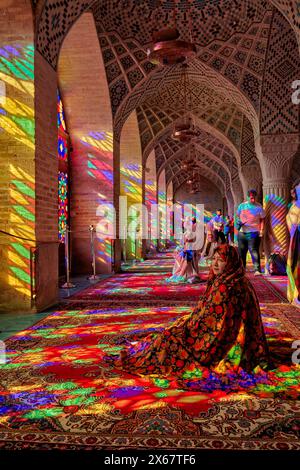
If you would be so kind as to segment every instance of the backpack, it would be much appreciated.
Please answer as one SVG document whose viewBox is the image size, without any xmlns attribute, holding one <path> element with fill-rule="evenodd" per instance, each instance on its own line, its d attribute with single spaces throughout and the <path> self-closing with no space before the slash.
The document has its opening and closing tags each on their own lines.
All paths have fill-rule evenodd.
<svg viewBox="0 0 300 470">
<path fill-rule="evenodd" d="M 271 275 L 279 275 L 284 276 L 282 275 L 287 275 L 286 271 L 287 261 L 285 256 L 279 253 L 273 253 L 269 256 L 268 263 L 268 270 Z"/>
</svg>

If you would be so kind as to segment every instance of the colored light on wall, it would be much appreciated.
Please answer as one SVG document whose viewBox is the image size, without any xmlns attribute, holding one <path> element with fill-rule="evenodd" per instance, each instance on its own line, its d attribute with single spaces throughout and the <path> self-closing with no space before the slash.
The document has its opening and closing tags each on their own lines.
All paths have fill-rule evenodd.
<svg viewBox="0 0 300 470">
<path fill-rule="evenodd" d="M 5 205 L 2 211 L 4 229 L 12 235 L 27 238 L 34 241 L 30 242 L 9 236 L 4 236 L 1 242 L 1 251 L 3 255 L 0 261 L 1 268 L 5 282 L 4 290 L 8 288 L 7 295 L 12 306 L 20 298 L 26 310 L 27 302 L 31 295 L 31 288 L 33 284 L 30 261 L 30 247 L 35 245 L 35 191 L 34 158 L 35 145 L 34 141 L 35 127 L 34 104 L 34 45 L 17 43 L 4 46 L 0 50 L 0 80 L 2 84 L 1 89 L 3 93 L 0 97 L 0 149 L 2 192 L 5 197 Z"/>
<path fill-rule="evenodd" d="M 107 209 L 112 204 L 114 179 L 113 170 L 113 133 L 105 131 L 91 131 L 86 135 L 81 136 L 80 141 L 83 145 L 81 154 L 81 158 L 85 161 L 87 174 L 91 180 L 92 185 L 96 184 L 100 192 L 97 191 L 98 196 L 97 200 L 99 209 L 105 205 Z M 113 220 L 111 220 L 113 210 L 104 215 L 97 214 L 97 227 L 96 260 L 98 265 L 106 266 L 111 264 L 113 255 L 111 240 L 107 238 L 107 234 L 112 232 Z"/>
<path fill-rule="evenodd" d="M 128 196 L 130 204 L 135 203 L 140 203 L 142 200 L 142 169 L 141 165 L 135 164 L 127 164 L 122 166 L 120 170 L 121 180 L 121 191 L 124 195 Z"/>
<path fill-rule="evenodd" d="M 81 138 L 81 141 L 84 145 L 92 147 L 95 149 L 102 151 L 109 152 L 111 153 L 111 157 L 112 159 L 113 145 L 113 134 L 110 132 L 103 131 L 101 132 L 90 132 L 90 134 Z M 108 156 L 107 154 L 106 157 Z"/>
</svg>

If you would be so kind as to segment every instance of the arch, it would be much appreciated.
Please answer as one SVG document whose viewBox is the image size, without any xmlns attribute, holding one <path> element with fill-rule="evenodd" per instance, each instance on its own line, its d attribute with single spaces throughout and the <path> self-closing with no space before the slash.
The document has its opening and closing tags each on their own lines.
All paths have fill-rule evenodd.
<svg viewBox="0 0 300 470">
<path fill-rule="evenodd" d="M 200 204 L 204 204 L 205 214 L 212 213 L 219 207 L 222 207 L 224 196 L 220 190 L 216 182 L 213 182 L 201 175 L 200 179 L 200 194 L 190 194 L 187 186 L 183 184 L 182 186 L 178 187 L 174 196 L 174 203 L 178 202 L 182 203 L 182 202 L 193 205 Z"/>
<path fill-rule="evenodd" d="M 38 19 L 36 28 L 37 32 L 37 48 L 44 56 L 47 61 L 55 68 L 59 54 L 60 46 L 72 25 L 78 20 L 80 16 L 92 6 L 95 0 L 74 0 L 58 5 L 56 0 L 39 0 L 36 6 L 36 10 L 38 14 Z M 294 2 L 285 0 L 269 0 L 270 3 L 287 18 L 295 32 L 299 36 L 300 21 L 298 21 L 298 15 L 297 6 Z M 64 15 L 64 22 L 60 21 L 55 22 L 51 29 L 51 13 L 55 14 L 59 17 Z M 222 4 L 220 4 L 218 14 L 222 13 Z M 97 4 L 99 9 L 103 8 L 99 0 Z M 217 8 L 210 5 L 210 7 Z"/>
<path fill-rule="evenodd" d="M 206 172 L 207 173 L 202 175 L 206 177 L 209 179 L 213 182 L 217 177 L 217 179 L 221 184 L 224 190 L 224 195 L 226 191 L 226 187 L 225 183 L 219 175 L 205 166 L 200 164 L 199 166 L 202 170 Z M 190 177 L 191 176 L 187 173 L 182 171 L 183 170 L 179 170 L 174 174 L 173 174 L 171 178 L 167 181 L 167 189 L 171 179 L 172 181 L 179 175 L 184 175 L 183 178 L 185 178 L 181 181 L 179 186 L 174 186 L 174 182 L 173 185 L 173 189 L 175 193 L 178 187 L 179 187 L 187 181 Z"/>
<path fill-rule="evenodd" d="M 194 147 L 198 152 L 196 155 L 196 159 L 198 162 L 199 158 L 199 153 L 203 155 L 209 159 L 215 162 L 220 166 L 223 167 L 230 177 L 231 177 L 230 169 L 227 166 L 222 160 L 215 156 L 210 152 L 209 152 L 198 144 L 195 144 Z M 185 152 L 187 147 L 192 147 L 192 143 L 188 146 L 183 147 L 185 148 L 179 150 L 166 160 L 164 164 L 159 168 L 158 172 L 158 176 L 159 176 L 162 170 L 163 170 L 179 157 L 180 158 L 182 153 Z"/>
<path fill-rule="evenodd" d="M 220 165 L 220 163 L 215 159 L 210 158 L 210 155 L 208 155 L 209 160 L 214 162 L 218 165 L 219 169 L 218 173 L 214 172 L 216 175 L 220 176 L 219 173 L 225 171 L 223 179 L 224 187 L 225 189 L 230 191 L 234 196 L 234 200 L 238 201 L 242 198 L 241 193 L 243 196 L 243 190 L 242 185 L 238 177 L 232 180 L 232 175 L 225 165 Z M 201 168 L 204 168 L 211 171 L 211 167 L 208 166 L 207 163 L 205 164 L 200 161 L 197 165 Z M 180 172 L 184 174 L 186 171 L 179 169 L 176 174 L 180 174 Z M 172 171 L 174 174 L 173 168 L 169 167 Z"/>
<path fill-rule="evenodd" d="M 118 185 L 114 181 L 114 168 L 116 164 L 113 159 L 113 125 L 110 100 L 103 62 L 94 21 L 92 13 L 84 13 L 68 33 L 61 48 L 58 66 L 58 75 L 59 85 L 64 103 L 72 147 L 71 169 L 72 177 L 71 194 L 72 256 L 74 273 L 91 273 L 90 237 L 89 226 L 93 225 L 98 233 L 95 240 L 96 262 L 96 272 L 112 272 L 112 243 L 111 238 L 115 236 L 111 232 L 113 224 L 114 191 Z"/>
<path fill-rule="evenodd" d="M 253 127 L 256 136 L 259 132 L 258 118 L 257 113 L 251 102 L 247 98 L 244 94 L 229 81 L 207 65 L 199 60 L 194 60 L 190 66 L 189 74 L 192 80 L 200 84 L 205 84 L 209 83 L 212 89 L 216 90 L 219 95 L 223 97 L 224 101 L 236 104 L 243 114 L 247 116 Z M 147 99 L 167 84 L 180 80 L 180 69 L 173 66 L 171 67 L 162 67 L 153 71 L 138 84 L 126 97 L 118 109 L 114 119 L 115 125 L 116 139 L 119 139 L 121 129 L 125 121 L 132 110 L 137 108 Z"/>
<path fill-rule="evenodd" d="M 217 129 L 205 122 L 200 120 L 197 116 L 193 116 L 194 122 L 197 129 L 215 137 L 218 141 L 226 146 L 232 153 L 235 157 L 238 167 L 241 161 L 239 153 L 237 149 L 227 137 Z M 181 117 L 169 124 L 161 131 L 155 136 L 151 142 L 145 149 L 143 153 L 143 159 L 147 162 L 147 156 L 149 153 L 162 138 L 163 136 L 171 133 L 171 131 L 176 123 L 181 121 L 184 117 Z"/>
</svg>

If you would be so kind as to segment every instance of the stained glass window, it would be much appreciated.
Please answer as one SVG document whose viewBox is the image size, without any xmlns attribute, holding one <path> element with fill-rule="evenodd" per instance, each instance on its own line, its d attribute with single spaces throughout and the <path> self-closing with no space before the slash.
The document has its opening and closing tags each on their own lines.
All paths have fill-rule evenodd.
<svg viewBox="0 0 300 470">
<path fill-rule="evenodd" d="M 68 157 L 68 145 L 67 140 L 64 136 L 60 135 L 58 137 L 58 155 L 61 160 L 67 161 Z"/>
<path fill-rule="evenodd" d="M 68 218 L 68 207 L 69 203 L 68 198 L 69 192 L 68 181 L 69 147 L 69 138 L 65 121 L 63 104 L 59 92 L 57 93 L 57 114 L 58 136 L 58 161 L 59 165 L 58 180 L 58 207 L 59 225 L 58 229 L 59 239 L 63 244 L 65 241 L 65 229 L 67 224 L 69 223 Z"/>
<path fill-rule="evenodd" d="M 68 218 L 68 174 L 63 172 L 59 172 L 58 179 L 58 189 L 59 209 L 59 239 L 61 242 L 65 242 L 65 229 L 67 224 Z"/>
<path fill-rule="evenodd" d="M 62 131 L 66 132 L 66 125 L 63 107 L 62 101 L 60 95 L 59 91 L 57 94 L 57 113 L 58 129 L 62 130 Z"/>
</svg>

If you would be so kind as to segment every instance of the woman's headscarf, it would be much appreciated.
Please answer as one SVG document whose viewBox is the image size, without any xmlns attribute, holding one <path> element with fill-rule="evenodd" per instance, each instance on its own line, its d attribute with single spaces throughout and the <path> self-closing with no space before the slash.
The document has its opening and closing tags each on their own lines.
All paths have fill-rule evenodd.
<svg viewBox="0 0 300 470">
<path fill-rule="evenodd" d="M 212 267 L 209 275 L 209 281 L 214 281 L 217 277 L 221 280 L 225 279 L 229 281 L 233 278 L 239 278 L 245 276 L 245 271 L 243 266 L 242 261 L 236 248 L 230 245 L 226 244 L 221 244 L 214 250 L 214 254 L 218 253 L 223 260 L 226 261 L 226 264 L 223 272 L 217 276 L 213 273 Z"/>
</svg>

